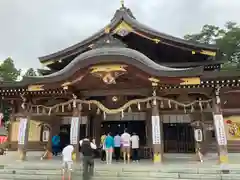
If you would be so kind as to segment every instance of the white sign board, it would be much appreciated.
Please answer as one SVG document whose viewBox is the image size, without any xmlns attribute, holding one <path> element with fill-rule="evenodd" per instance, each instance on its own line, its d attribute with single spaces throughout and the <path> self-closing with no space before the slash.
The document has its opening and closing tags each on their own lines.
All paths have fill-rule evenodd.
<svg viewBox="0 0 240 180">
<path fill-rule="evenodd" d="M 226 134 L 224 126 L 224 122 L 222 114 L 216 114 L 218 115 L 214 115 L 214 121 L 216 134 L 218 143 L 218 145 L 227 145 L 227 141 Z"/>
<path fill-rule="evenodd" d="M 72 117 L 71 122 L 70 137 L 70 143 L 74 145 L 78 144 L 79 127 L 80 125 L 79 121 L 79 117 Z"/>
<path fill-rule="evenodd" d="M 161 135 L 160 124 L 160 120 L 159 116 L 152 116 L 152 136 L 153 144 L 161 144 Z"/>
<path fill-rule="evenodd" d="M 202 130 L 200 129 L 195 129 L 194 132 L 195 141 L 198 142 L 202 142 L 203 141 L 203 137 Z"/>
<path fill-rule="evenodd" d="M 25 144 L 26 131 L 27 125 L 27 118 L 20 118 L 19 128 L 18 135 L 18 144 L 22 144 L 21 145 Z"/>
</svg>

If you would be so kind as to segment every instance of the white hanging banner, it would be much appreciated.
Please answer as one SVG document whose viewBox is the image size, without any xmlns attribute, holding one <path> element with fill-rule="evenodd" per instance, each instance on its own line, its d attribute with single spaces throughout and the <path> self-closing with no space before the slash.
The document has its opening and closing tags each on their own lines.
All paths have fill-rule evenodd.
<svg viewBox="0 0 240 180">
<path fill-rule="evenodd" d="M 152 138 L 153 144 L 161 144 L 161 137 L 160 122 L 160 117 L 158 116 L 152 116 Z"/>
<path fill-rule="evenodd" d="M 218 114 L 214 115 L 214 120 L 215 128 L 217 139 L 218 145 L 227 145 L 227 141 L 225 129 L 224 124 L 224 120 L 222 114 Z"/>
<path fill-rule="evenodd" d="M 20 118 L 19 128 L 18 135 L 18 144 L 22 144 L 21 145 L 25 144 L 26 131 L 27 125 L 27 120 L 28 122 L 27 118 Z"/>
<path fill-rule="evenodd" d="M 73 145 L 79 144 L 78 143 L 79 127 L 80 126 L 79 121 L 79 117 L 72 117 L 71 122 L 70 137 L 70 143 Z"/>
</svg>

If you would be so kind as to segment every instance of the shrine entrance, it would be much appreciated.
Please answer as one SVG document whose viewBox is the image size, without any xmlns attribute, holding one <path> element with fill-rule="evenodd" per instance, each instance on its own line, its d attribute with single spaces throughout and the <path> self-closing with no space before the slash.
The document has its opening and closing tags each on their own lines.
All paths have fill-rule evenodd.
<svg viewBox="0 0 240 180">
<path fill-rule="evenodd" d="M 106 133 L 111 132 L 114 137 L 118 132 L 120 136 L 124 131 L 124 129 L 127 129 L 129 134 L 133 135 L 131 134 L 134 132 L 139 136 L 140 140 L 140 145 L 144 146 L 146 143 L 146 136 L 145 125 L 145 121 L 106 121 L 102 123 L 101 128 L 102 133 Z"/>
<path fill-rule="evenodd" d="M 163 115 L 163 130 L 164 148 L 164 152 L 167 153 L 194 153 L 195 151 L 195 146 L 194 131 L 191 125 L 191 118 L 189 114 L 179 114 L 175 115 L 173 114 L 171 115 Z"/>
<path fill-rule="evenodd" d="M 144 112 L 127 112 L 129 113 L 125 113 L 124 117 L 121 117 L 121 114 L 117 114 L 107 115 L 105 120 L 102 122 L 101 127 L 101 133 L 106 133 L 111 132 L 114 137 L 118 132 L 121 135 L 124 131 L 125 128 L 131 136 L 134 131 L 139 137 L 140 139 L 140 146 L 145 146 L 146 144 L 146 113 Z"/>
<path fill-rule="evenodd" d="M 165 123 L 163 124 L 164 138 L 164 152 L 167 153 L 194 153 L 195 151 L 195 144 L 193 128 L 192 128 L 190 123 Z"/>
</svg>

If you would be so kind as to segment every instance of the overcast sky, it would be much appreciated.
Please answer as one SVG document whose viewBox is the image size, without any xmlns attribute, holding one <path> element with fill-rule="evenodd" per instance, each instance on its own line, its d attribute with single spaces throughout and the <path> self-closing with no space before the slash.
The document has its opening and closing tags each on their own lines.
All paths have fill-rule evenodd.
<svg viewBox="0 0 240 180">
<path fill-rule="evenodd" d="M 120 0 L 0 0 L 0 61 L 11 56 L 13 58 L 18 68 L 27 68 L 31 67 L 38 68 L 41 66 L 37 58 L 67 47 L 78 42 L 102 28 L 110 21 L 113 16 L 116 9 L 120 7 Z M 125 0 L 125 5 L 131 9 L 137 20 L 162 32 L 181 37 L 186 34 L 191 33 L 198 32 L 204 24 L 211 24 L 223 26 L 226 21 L 234 21 L 240 24 L 240 0 Z"/>
</svg>

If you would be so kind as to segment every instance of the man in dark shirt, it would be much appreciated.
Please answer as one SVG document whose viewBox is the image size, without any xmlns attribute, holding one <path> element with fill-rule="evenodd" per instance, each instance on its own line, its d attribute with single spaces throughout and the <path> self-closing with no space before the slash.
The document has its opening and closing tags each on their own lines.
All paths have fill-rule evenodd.
<svg viewBox="0 0 240 180">
<path fill-rule="evenodd" d="M 90 138 L 86 138 L 84 139 L 79 142 L 81 147 L 81 151 L 83 156 L 83 178 L 84 180 L 88 180 L 90 176 L 94 175 L 93 174 L 94 162 L 93 154 L 93 150 L 97 149 L 96 144 L 95 146 L 95 141 L 94 139 L 91 143 L 89 139 Z"/>
</svg>

